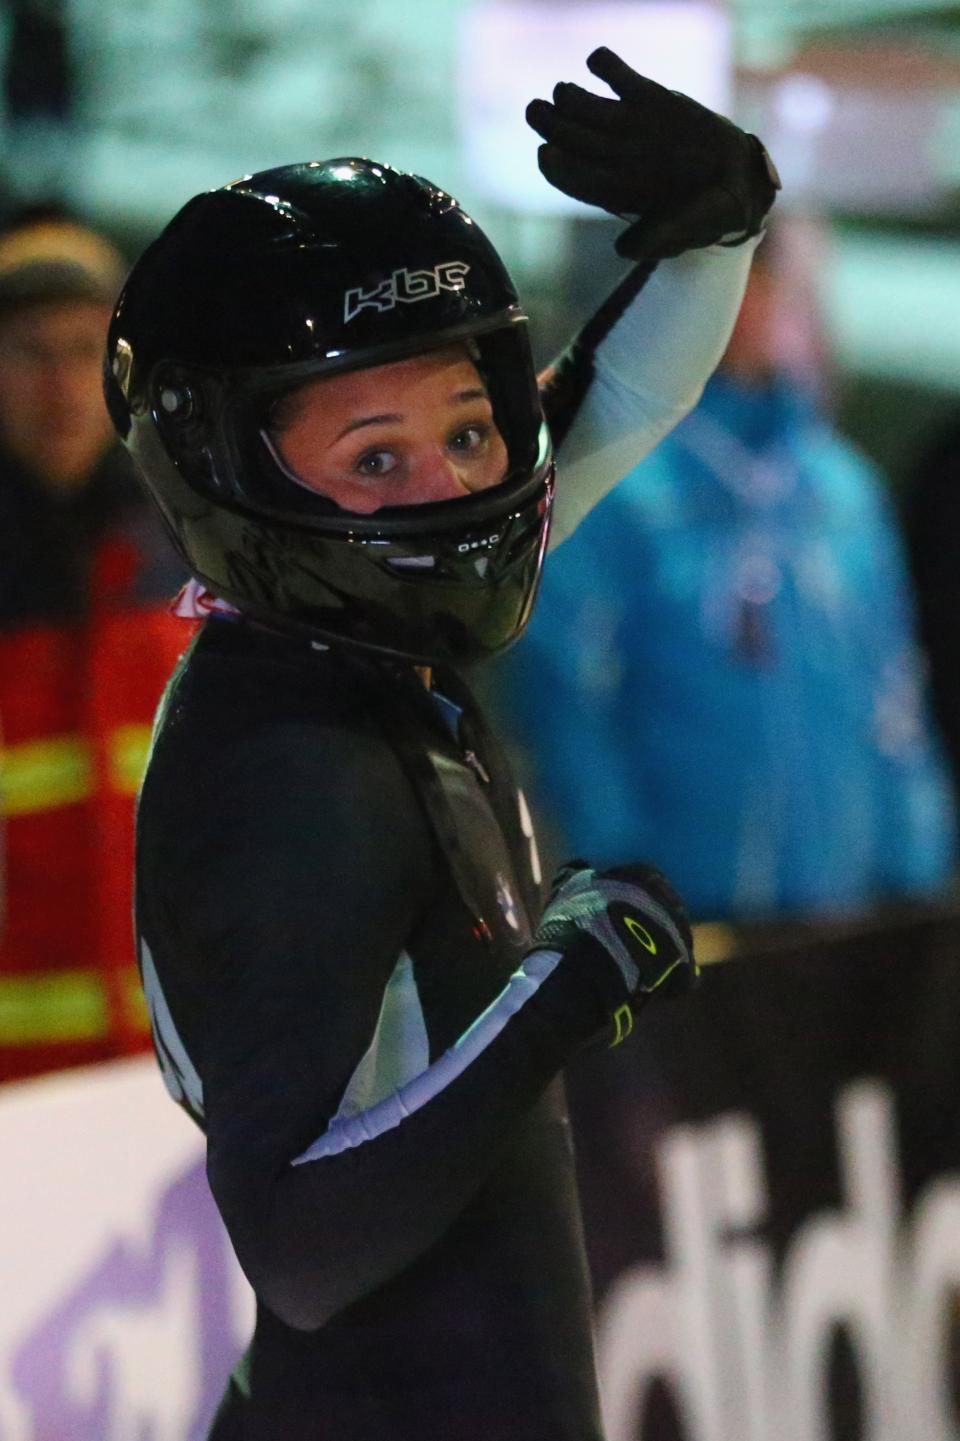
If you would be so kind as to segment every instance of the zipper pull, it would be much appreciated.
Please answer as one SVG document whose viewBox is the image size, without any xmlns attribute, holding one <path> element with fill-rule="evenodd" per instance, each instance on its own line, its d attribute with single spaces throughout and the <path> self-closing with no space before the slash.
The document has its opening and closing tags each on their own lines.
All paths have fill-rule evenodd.
<svg viewBox="0 0 960 1441">
<path fill-rule="evenodd" d="M 490 776 L 476 754 L 471 748 L 463 752 L 464 761 L 474 772 L 484 784 L 490 784 Z"/>
</svg>

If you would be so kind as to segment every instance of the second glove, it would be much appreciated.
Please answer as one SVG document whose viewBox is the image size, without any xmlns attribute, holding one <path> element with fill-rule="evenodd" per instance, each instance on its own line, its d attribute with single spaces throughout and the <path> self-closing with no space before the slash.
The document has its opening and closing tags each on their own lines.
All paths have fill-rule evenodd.
<svg viewBox="0 0 960 1441">
<path fill-rule="evenodd" d="M 533 950 L 560 952 L 567 963 L 579 963 L 597 991 L 612 1025 L 612 1044 L 617 1044 L 631 1031 L 635 1012 L 655 991 L 681 989 L 689 985 L 697 974 L 689 922 L 681 899 L 664 876 L 653 865 L 637 864 L 597 871 L 581 860 L 567 864 L 555 879 L 554 888 L 534 937 Z"/>
</svg>

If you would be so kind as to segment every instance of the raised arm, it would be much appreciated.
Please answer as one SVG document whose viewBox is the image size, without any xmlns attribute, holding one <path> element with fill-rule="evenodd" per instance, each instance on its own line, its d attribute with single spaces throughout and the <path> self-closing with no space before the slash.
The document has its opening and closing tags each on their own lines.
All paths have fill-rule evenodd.
<svg viewBox="0 0 960 1441">
<path fill-rule="evenodd" d="M 544 406 L 561 459 L 552 544 L 559 544 L 603 495 L 653 448 L 693 406 L 724 351 L 742 299 L 751 256 L 780 182 L 761 142 L 710 110 L 639 75 L 609 50 L 598 49 L 587 60 L 591 71 L 609 85 L 615 96 L 598 96 L 572 84 L 559 83 L 551 101 L 533 100 L 527 110 L 528 121 L 544 140 L 538 155 L 544 177 L 567 194 L 629 220 L 615 248 L 635 266 L 542 380 Z"/>
<path fill-rule="evenodd" d="M 704 386 L 723 355 L 741 304 L 756 237 L 731 248 L 714 246 L 661 262 L 640 289 L 641 266 L 627 277 L 587 325 L 545 379 L 544 407 L 558 446 L 558 482 L 550 544 L 552 550 L 568 537 L 591 509 L 660 442 L 698 402 Z"/>
</svg>

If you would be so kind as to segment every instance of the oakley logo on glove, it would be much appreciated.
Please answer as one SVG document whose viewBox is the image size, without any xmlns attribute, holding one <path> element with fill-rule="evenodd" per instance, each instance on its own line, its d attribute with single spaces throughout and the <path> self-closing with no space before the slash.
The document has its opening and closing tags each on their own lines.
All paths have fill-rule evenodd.
<svg viewBox="0 0 960 1441">
<path fill-rule="evenodd" d="M 619 1044 L 632 1032 L 636 1012 L 655 993 L 678 992 L 697 976 L 690 925 L 682 901 L 661 871 L 643 862 L 598 871 L 579 859 L 561 868 L 534 937 L 534 949 L 557 951 L 568 966 L 576 966 L 604 998 L 614 1046 Z"/>
<path fill-rule="evenodd" d="M 344 322 L 348 323 L 365 309 L 373 309 L 379 312 L 391 311 L 398 303 L 411 304 L 435 297 L 442 291 L 461 291 L 471 267 L 463 261 L 450 260 L 430 269 L 409 270 L 404 268 L 394 271 L 392 275 L 371 289 L 353 288 L 346 292 L 344 300 Z"/>
<path fill-rule="evenodd" d="M 632 917 L 626 915 L 623 919 L 623 924 L 630 934 L 637 940 L 652 954 L 657 954 L 657 946 L 649 932 L 637 921 Z"/>
</svg>

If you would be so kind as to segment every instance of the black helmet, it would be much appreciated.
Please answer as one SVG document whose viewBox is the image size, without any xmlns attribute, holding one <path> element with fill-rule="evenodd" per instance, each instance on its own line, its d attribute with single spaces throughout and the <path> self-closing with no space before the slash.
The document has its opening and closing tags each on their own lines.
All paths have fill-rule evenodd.
<svg viewBox="0 0 960 1441">
<path fill-rule="evenodd" d="M 111 415 L 191 570 L 216 593 L 265 622 L 304 629 L 321 639 L 417 660 L 467 662 L 503 649 L 522 632 L 533 604 L 545 546 L 553 489 L 550 443 L 542 415 L 523 315 L 509 276 L 491 243 L 451 197 L 425 181 L 364 159 L 346 158 L 270 169 L 194 198 L 178 213 L 133 269 L 118 303 L 109 332 L 105 391 Z M 383 364 L 461 340 L 470 343 L 510 458 L 504 482 L 469 497 L 356 515 L 299 486 L 285 473 L 263 433 L 267 412 L 278 396 L 314 377 Z"/>
</svg>

